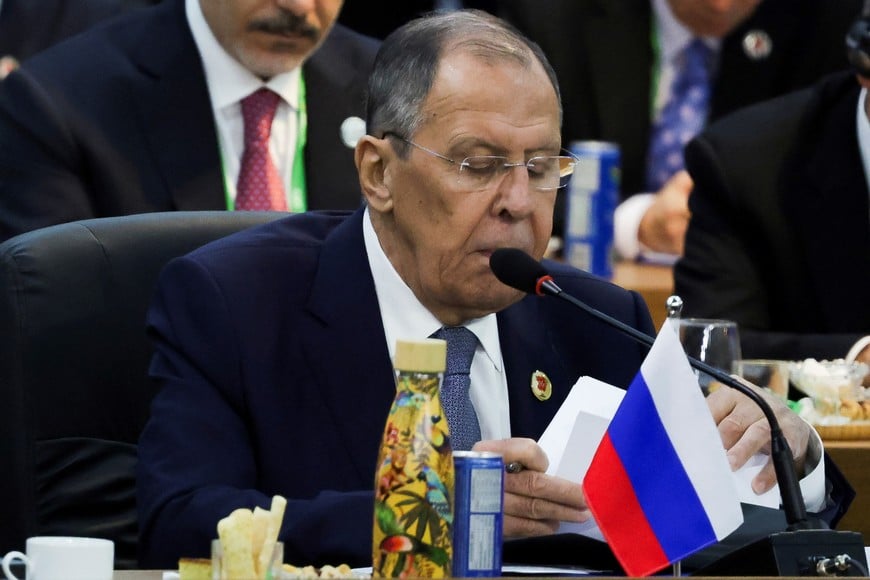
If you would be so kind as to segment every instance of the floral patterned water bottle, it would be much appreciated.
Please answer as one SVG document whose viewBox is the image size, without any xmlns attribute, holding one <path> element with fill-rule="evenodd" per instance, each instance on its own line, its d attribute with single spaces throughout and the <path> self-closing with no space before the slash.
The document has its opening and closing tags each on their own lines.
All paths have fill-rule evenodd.
<svg viewBox="0 0 870 580">
<path fill-rule="evenodd" d="M 386 424 L 375 477 L 375 506 L 373 536 L 373 576 L 378 577 L 447 577 L 451 575 L 454 487 L 454 468 L 446 417 L 438 397 L 446 360 L 446 342 L 437 338 L 417 341 L 398 341 L 394 361 L 397 390 Z"/>
</svg>

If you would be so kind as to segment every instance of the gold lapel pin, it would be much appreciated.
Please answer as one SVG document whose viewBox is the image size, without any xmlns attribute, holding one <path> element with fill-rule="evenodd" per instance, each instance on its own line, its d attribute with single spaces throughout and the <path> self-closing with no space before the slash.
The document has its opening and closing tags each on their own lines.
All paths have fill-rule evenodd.
<svg viewBox="0 0 870 580">
<path fill-rule="evenodd" d="M 546 401 L 552 396 L 552 383 L 545 373 L 539 370 L 537 370 L 532 374 L 530 387 L 532 392 L 537 399 L 541 401 Z"/>
</svg>

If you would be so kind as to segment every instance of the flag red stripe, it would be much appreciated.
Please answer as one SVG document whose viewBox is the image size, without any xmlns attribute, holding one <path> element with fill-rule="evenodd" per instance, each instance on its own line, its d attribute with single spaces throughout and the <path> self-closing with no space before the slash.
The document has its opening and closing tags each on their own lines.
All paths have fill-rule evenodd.
<svg viewBox="0 0 870 580">
<path fill-rule="evenodd" d="M 669 561 L 650 525 L 638 501 L 631 483 L 622 463 L 606 433 L 599 446 L 584 480 L 583 487 L 587 502 L 605 538 L 628 576 L 644 576 L 654 573 L 668 565 Z M 614 514 L 620 514 L 618 518 L 608 517 Z"/>
</svg>

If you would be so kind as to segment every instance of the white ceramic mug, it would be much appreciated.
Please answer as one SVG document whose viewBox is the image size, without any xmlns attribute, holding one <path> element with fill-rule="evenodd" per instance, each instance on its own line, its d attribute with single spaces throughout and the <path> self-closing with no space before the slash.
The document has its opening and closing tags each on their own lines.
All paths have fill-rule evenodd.
<svg viewBox="0 0 870 580">
<path fill-rule="evenodd" d="M 111 540 L 94 538 L 54 536 L 29 537 L 26 542 L 26 553 L 11 551 L 2 558 L 2 570 L 10 580 L 20 580 L 10 572 L 10 566 L 17 560 L 24 562 L 26 569 L 26 580 L 111 580 L 113 576 L 114 558 L 114 545 Z"/>
</svg>

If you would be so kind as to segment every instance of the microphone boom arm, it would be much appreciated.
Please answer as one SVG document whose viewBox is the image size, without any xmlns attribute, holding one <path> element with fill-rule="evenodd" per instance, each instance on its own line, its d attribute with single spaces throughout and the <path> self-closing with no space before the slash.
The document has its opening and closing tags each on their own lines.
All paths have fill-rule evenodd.
<svg viewBox="0 0 870 580">
<path fill-rule="evenodd" d="M 687 359 L 692 367 L 711 376 L 721 383 L 744 394 L 760 407 L 770 425 L 771 455 L 780 489 L 800 489 L 799 483 L 790 447 L 770 406 L 761 395 L 725 372 L 687 355 Z M 654 339 L 646 334 L 586 304 L 561 290 L 550 275 L 545 275 L 538 279 L 535 290 L 538 295 L 548 294 L 567 301 L 583 310 L 595 318 L 619 329 L 637 341 L 649 347 L 653 345 Z M 812 528 L 807 519 L 806 509 L 801 494 L 781 494 L 782 505 L 788 526 L 788 531 Z"/>
</svg>

